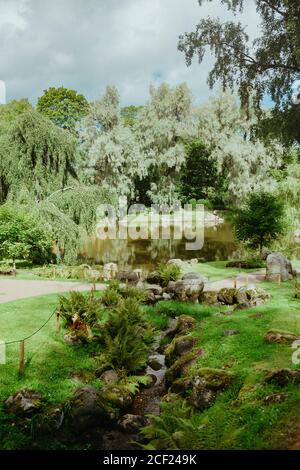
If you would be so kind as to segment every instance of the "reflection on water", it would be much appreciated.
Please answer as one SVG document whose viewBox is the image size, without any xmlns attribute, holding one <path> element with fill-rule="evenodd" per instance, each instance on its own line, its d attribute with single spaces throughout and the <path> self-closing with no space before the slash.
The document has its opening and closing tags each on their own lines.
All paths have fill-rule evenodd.
<svg viewBox="0 0 300 470">
<path fill-rule="evenodd" d="M 237 248 L 232 229 L 229 223 L 225 222 L 224 224 L 213 227 L 209 227 L 205 228 L 204 239 L 204 245 L 201 250 L 191 251 L 186 251 L 186 240 L 164 240 L 160 239 L 156 240 L 122 240 L 118 239 L 114 240 L 101 240 L 94 238 L 87 239 L 84 244 L 79 257 L 85 262 L 100 264 L 108 262 L 116 262 L 120 268 L 134 268 L 139 267 L 149 270 L 154 269 L 159 263 L 167 261 L 172 258 L 190 259 L 195 258 L 201 258 L 206 261 L 222 260 L 226 260 L 233 257 Z"/>
</svg>

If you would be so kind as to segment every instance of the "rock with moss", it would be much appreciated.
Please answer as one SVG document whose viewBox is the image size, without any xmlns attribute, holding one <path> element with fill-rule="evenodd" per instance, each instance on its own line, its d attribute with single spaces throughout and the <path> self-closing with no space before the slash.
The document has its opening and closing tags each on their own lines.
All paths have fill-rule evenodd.
<svg viewBox="0 0 300 470">
<path fill-rule="evenodd" d="M 287 386 L 289 384 L 299 384 L 300 382 L 300 371 L 287 368 L 283 368 L 281 369 L 277 369 L 269 372 L 265 378 L 263 383 L 269 384 L 273 384 L 277 385 L 281 387 Z"/>
<path fill-rule="evenodd" d="M 99 390 L 91 386 L 85 386 L 78 389 L 74 392 L 73 396 L 67 405 L 68 413 L 68 421 L 72 429 L 76 432 L 82 432 L 96 426 L 104 426 L 109 422 L 116 419 L 118 415 L 117 411 L 106 402 L 99 391 Z"/>
<path fill-rule="evenodd" d="M 28 389 L 24 389 L 17 392 L 11 396 L 5 401 L 4 406 L 7 413 L 22 417 L 30 416 L 37 412 L 41 409 L 43 403 L 43 399 L 40 393 L 33 390 Z"/>
<path fill-rule="evenodd" d="M 183 376 L 187 375 L 189 368 L 195 363 L 196 363 L 199 358 L 203 356 L 204 352 L 202 348 L 198 348 L 191 351 L 178 359 L 174 363 L 171 367 L 167 369 L 166 373 L 165 378 L 167 385 L 171 385 L 175 380 Z"/>
<path fill-rule="evenodd" d="M 194 347 L 196 340 L 193 336 L 189 335 L 183 335 L 181 336 L 175 337 L 172 342 L 168 345 L 165 351 L 165 357 L 166 363 L 169 367 L 178 357 L 182 356 L 188 352 Z"/>
<path fill-rule="evenodd" d="M 219 393 L 227 389 L 232 383 L 235 377 L 234 374 L 228 371 L 220 369 L 206 368 L 200 368 L 197 370 L 197 374 L 194 378 L 192 393 L 189 402 L 196 408 L 202 410 L 207 408 L 211 406 L 214 402 L 218 394 Z"/>
<path fill-rule="evenodd" d="M 183 377 L 183 378 L 176 379 L 172 384 L 169 391 L 173 393 L 177 394 L 183 397 L 186 397 L 188 393 L 191 389 L 193 384 L 191 379 L 187 377 Z"/>
<path fill-rule="evenodd" d="M 37 431 L 42 434 L 50 434 L 57 431 L 62 427 L 64 420 L 65 415 L 63 407 L 60 403 L 57 405 L 51 405 L 45 409 L 42 413 L 38 415 L 35 421 L 35 426 Z"/>
<path fill-rule="evenodd" d="M 267 332 L 264 337 L 264 340 L 271 343 L 290 344 L 291 344 L 296 340 L 300 340 L 300 336 L 290 332 L 273 329 Z"/>
<path fill-rule="evenodd" d="M 195 327 L 197 322 L 196 322 L 195 318 L 192 317 L 188 315 L 180 315 L 177 319 L 176 324 L 173 330 L 173 334 L 176 335 L 180 334 L 184 334 L 190 331 Z"/>
<path fill-rule="evenodd" d="M 115 370 L 111 369 L 104 371 L 100 376 L 100 378 L 104 383 L 109 384 L 116 384 L 114 383 L 118 382 L 119 378 Z"/>
<path fill-rule="evenodd" d="M 113 407 L 122 410 L 128 408 L 133 402 L 133 396 L 125 386 L 109 385 L 111 386 L 105 386 L 101 391 L 101 397 Z"/>
<path fill-rule="evenodd" d="M 205 291 L 204 293 L 203 291 L 199 299 L 200 302 L 205 304 L 213 306 L 215 305 L 219 305 L 218 294 L 218 292 L 216 291 Z"/>
<path fill-rule="evenodd" d="M 219 291 L 218 296 L 218 301 L 223 304 L 228 305 L 233 305 L 248 301 L 247 300 L 246 292 L 242 292 L 238 289 L 234 288 L 224 288 Z"/>
<path fill-rule="evenodd" d="M 198 303 L 200 297 L 203 291 L 204 287 L 204 280 L 201 275 L 200 277 L 195 277 L 183 279 L 175 282 L 174 291 L 175 298 L 180 301 L 189 301 L 194 303 Z"/>
</svg>

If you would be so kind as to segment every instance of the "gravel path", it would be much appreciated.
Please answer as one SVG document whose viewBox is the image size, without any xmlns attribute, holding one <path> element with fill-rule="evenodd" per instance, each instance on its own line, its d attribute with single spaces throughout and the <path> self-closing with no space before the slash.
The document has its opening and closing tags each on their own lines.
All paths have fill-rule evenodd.
<svg viewBox="0 0 300 470">
<path fill-rule="evenodd" d="M 69 292 L 70 290 L 77 291 L 87 291 L 91 289 L 91 284 L 87 283 L 58 281 L 50 280 L 21 280 L 9 278 L 10 279 L 0 279 L 0 303 L 1 303 L 48 294 Z M 96 288 L 98 290 L 104 290 L 106 285 L 97 283 Z"/>
<path fill-rule="evenodd" d="M 13 278 L 2 279 L 0 281 L 0 303 L 49 294 L 67 292 L 71 290 L 76 291 L 87 291 L 91 289 L 91 284 L 87 283 L 46 280 L 21 280 Z M 264 281 L 265 272 L 260 271 L 260 272 L 249 274 L 242 274 L 237 277 L 237 287 L 248 285 L 252 285 L 259 281 Z M 205 291 L 217 291 L 225 287 L 228 288 L 234 287 L 235 278 L 233 278 L 209 282 L 205 285 Z M 104 290 L 106 286 L 100 283 L 96 285 L 96 290 Z"/>
</svg>

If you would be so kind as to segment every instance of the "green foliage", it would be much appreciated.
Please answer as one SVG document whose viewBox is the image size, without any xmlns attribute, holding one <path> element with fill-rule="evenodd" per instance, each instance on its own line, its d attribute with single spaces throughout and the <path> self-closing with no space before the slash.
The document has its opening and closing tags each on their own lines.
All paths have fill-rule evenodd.
<svg viewBox="0 0 300 470">
<path fill-rule="evenodd" d="M 251 92 L 255 91 L 257 104 L 262 101 L 263 97 L 269 95 L 278 106 L 285 102 L 290 97 L 293 82 L 298 78 L 300 70 L 300 60 L 298 52 L 300 47 L 299 25 L 300 19 L 299 3 L 292 0 L 261 1 L 255 0 L 256 10 L 260 17 L 260 36 L 251 41 L 244 27 L 239 20 L 222 23 L 220 19 L 209 18 L 201 20 L 194 31 L 180 36 L 178 48 L 185 53 L 187 64 L 190 65 L 195 54 L 201 63 L 207 50 L 211 51 L 215 56 L 215 63 L 209 74 L 208 81 L 211 87 L 220 80 L 224 88 L 228 85 L 232 90 L 238 88 L 242 104 L 248 103 Z M 248 2 L 241 0 L 221 0 L 220 3 L 226 5 L 229 11 L 236 13 Z M 199 0 L 200 5 L 206 0 Z"/>
<path fill-rule="evenodd" d="M 114 310 L 110 312 L 108 320 L 105 326 L 104 338 L 106 349 L 104 354 L 106 362 L 116 369 L 123 369 L 129 372 L 134 372 L 143 368 L 146 364 L 148 356 L 149 347 L 148 343 L 150 338 L 147 331 L 149 327 L 145 323 L 140 305 L 135 299 L 129 298 L 119 303 L 118 307 Z"/>
<path fill-rule="evenodd" d="M 14 208 L 7 204 L 0 207 L 0 256 L 3 258 L 23 258 L 31 260 L 33 263 L 40 264 L 51 259 L 51 239 L 40 222 L 37 218 L 18 209 Z"/>
<path fill-rule="evenodd" d="M 161 411 L 160 416 L 151 416 L 151 424 L 150 424 L 142 429 L 142 433 L 149 441 L 148 445 L 145 446 L 146 449 L 167 450 L 177 450 L 185 448 L 183 440 L 187 432 L 197 432 L 191 420 L 192 414 L 191 408 L 187 406 L 185 401 L 178 399 L 171 403 L 161 402 Z"/>
<path fill-rule="evenodd" d="M 101 300 L 102 304 L 106 306 L 107 307 L 113 308 L 117 307 L 122 298 L 120 294 L 120 292 L 118 288 L 116 289 L 114 285 L 109 285 L 105 290 L 102 295 Z"/>
<path fill-rule="evenodd" d="M 170 281 L 176 281 L 180 278 L 181 274 L 181 270 L 179 266 L 173 264 L 169 264 L 165 265 L 166 264 L 161 264 L 158 268 L 158 272 L 161 279 L 163 286 L 167 286 Z"/>
<path fill-rule="evenodd" d="M 239 240 L 247 242 L 250 247 L 262 249 L 265 246 L 270 246 L 280 235 L 284 233 L 285 227 L 284 223 L 285 209 L 283 202 L 275 195 L 265 192 L 258 193 L 254 193 L 249 195 L 244 207 L 236 211 L 236 214 L 233 220 L 236 235 Z"/>
<path fill-rule="evenodd" d="M 47 90 L 45 90 L 43 95 L 38 99 L 37 106 L 37 110 L 51 120 L 55 124 L 60 127 L 75 133 L 76 125 L 88 112 L 88 103 L 85 97 L 73 90 L 70 90 L 64 87 L 56 88 L 52 87 Z"/>
<path fill-rule="evenodd" d="M 191 198 L 193 198 L 196 202 L 198 199 L 205 200 L 220 189 L 222 185 L 222 178 L 218 172 L 217 163 L 211 156 L 210 152 L 206 145 L 201 140 L 194 140 L 186 145 L 186 161 L 180 172 L 180 192 L 184 201 L 189 201 L 191 204 Z"/>
<path fill-rule="evenodd" d="M 71 291 L 68 296 L 59 296 L 59 305 L 56 312 L 65 320 L 66 327 L 74 330 L 83 328 L 81 326 L 86 326 L 93 327 L 101 318 L 102 311 L 101 309 L 101 305 L 98 299 L 91 293 L 87 294 L 75 291 Z"/>
<path fill-rule="evenodd" d="M 132 105 L 124 107 L 121 110 L 121 117 L 123 118 L 125 126 L 132 127 L 135 123 L 137 119 L 137 116 L 139 112 L 142 108 L 142 106 L 139 106 Z"/>
<path fill-rule="evenodd" d="M 75 139 L 71 134 L 58 128 L 49 120 L 35 110 L 29 109 L 19 114 L 7 127 L 2 133 L 0 124 L 0 175 L 5 186 L 16 195 L 22 187 L 27 189 L 38 201 L 55 190 L 64 188 L 70 178 L 76 178 L 75 163 L 77 152 Z"/>
</svg>

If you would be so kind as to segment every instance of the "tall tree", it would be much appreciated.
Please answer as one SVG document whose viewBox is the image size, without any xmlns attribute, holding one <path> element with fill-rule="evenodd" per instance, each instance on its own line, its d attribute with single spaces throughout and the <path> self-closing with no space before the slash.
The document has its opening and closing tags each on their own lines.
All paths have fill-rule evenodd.
<svg viewBox="0 0 300 470">
<path fill-rule="evenodd" d="M 97 101 L 91 105 L 89 113 L 82 123 L 82 129 L 80 135 L 82 143 L 82 148 L 85 154 L 85 163 L 86 171 L 92 182 L 117 193 L 119 195 L 125 195 L 133 197 L 134 191 L 133 181 L 136 177 L 141 178 L 144 176 L 146 171 L 145 162 L 140 151 L 140 147 L 132 128 L 125 125 L 120 112 L 119 94 L 115 87 L 108 86 L 103 96 Z"/>
<path fill-rule="evenodd" d="M 29 109 L 21 113 L 10 123 L 2 129 L 0 124 L 0 177 L 8 191 L 19 192 L 21 187 L 27 188 L 34 197 L 39 200 L 56 190 L 66 186 L 70 178 L 76 178 L 76 140 L 70 133 L 62 130 L 56 126 L 49 120 L 33 109 Z"/>
<path fill-rule="evenodd" d="M 172 203 L 177 199 L 176 190 L 180 170 L 185 161 L 186 153 L 184 140 L 189 134 L 188 130 L 191 118 L 192 102 L 191 93 L 186 84 L 182 84 L 173 88 L 165 84 L 161 84 L 158 88 L 150 87 L 150 100 L 142 109 L 139 114 L 139 118 L 135 124 L 134 129 L 141 145 L 142 151 L 148 167 L 151 178 L 148 194 L 154 203 Z"/>
<path fill-rule="evenodd" d="M 73 90 L 70 90 L 64 87 L 54 88 L 56 87 L 52 87 L 47 90 L 45 90 L 43 95 L 38 99 L 37 110 L 50 119 L 53 123 L 62 128 L 74 133 L 76 132 L 76 124 L 87 114 L 89 105 L 85 97 Z"/>
<path fill-rule="evenodd" d="M 243 104 L 247 103 L 252 91 L 255 90 L 256 102 L 258 106 L 265 94 L 269 95 L 278 106 L 291 101 L 292 89 L 292 84 L 300 75 L 300 4 L 298 0 L 255 0 L 257 12 L 261 20 L 260 30 L 262 35 L 251 42 L 245 28 L 240 21 L 230 21 L 223 23 L 218 19 L 209 18 L 201 20 L 194 31 L 180 36 L 178 47 L 184 53 L 189 66 L 195 54 L 197 57 L 201 63 L 208 48 L 215 56 L 216 60 L 208 78 L 208 82 L 211 87 L 220 80 L 224 87 L 238 87 L 240 96 Z M 247 2 L 243 0 L 221 0 L 219 1 L 235 14 L 242 10 Z M 203 4 L 205 0 L 198 0 L 199 4 Z"/>
</svg>

